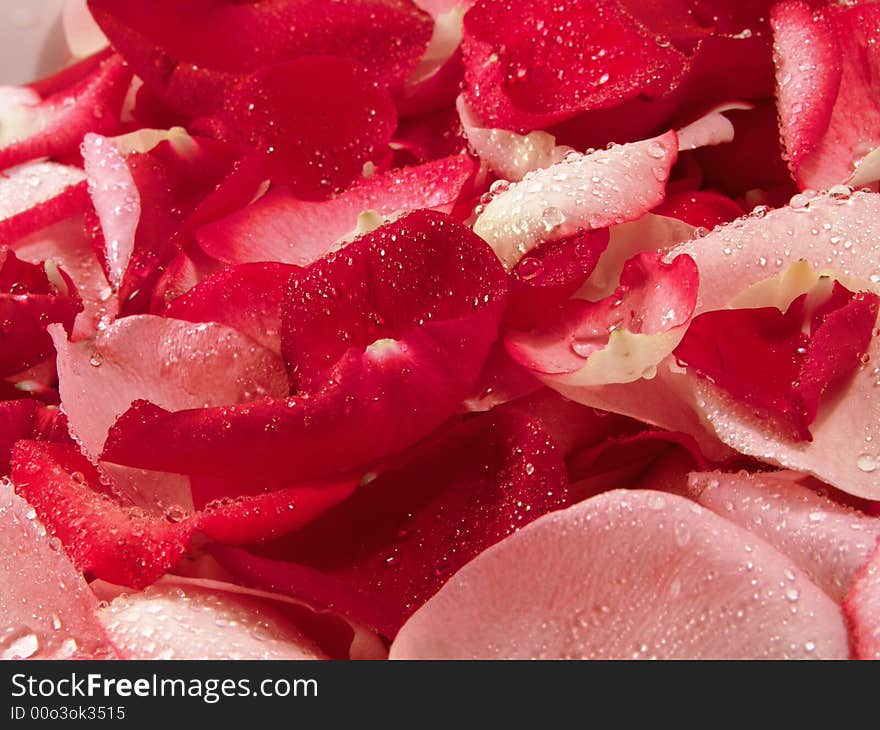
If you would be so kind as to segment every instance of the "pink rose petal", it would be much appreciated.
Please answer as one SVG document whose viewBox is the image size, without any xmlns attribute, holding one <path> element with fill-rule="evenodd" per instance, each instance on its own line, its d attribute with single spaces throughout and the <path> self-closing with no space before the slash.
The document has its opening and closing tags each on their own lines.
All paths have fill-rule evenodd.
<svg viewBox="0 0 880 730">
<path fill-rule="evenodd" d="M 680 497 L 649 491 L 614 491 L 541 518 L 485 552 L 462 569 L 404 625 L 391 648 L 392 659 L 600 658 L 605 659 L 644 658 L 688 659 L 707 658 L 846 658 L 849 654 L 846 626 L 837 605 L 788 559 L 755 536 Z"/>
<path fill-rule="evenodd" d="M 858 573 L 867 562 L 880 536 L 880 520 L 838 503 L 799 483 L 800 475 L 792 472 L 747 473 L 729 474 L 718 472 L 690 474 L 689 488 L 694 497 L 704 506 L 764 539 L 790 558 L 820 587 L 835 601 L 842 600 Z"/>
<path fill-rule="evenodd" d="M 98 606 L 98 602 L 81 575 L 66 556 L 57 540 L 49 535 L 28 503 L 14 493 L 10 483 L 0 479 L 0 601 L 0 648 L 0 659 L 29 659 L 114 658 L 115 653 L 94 613 Z"/>
</svg>

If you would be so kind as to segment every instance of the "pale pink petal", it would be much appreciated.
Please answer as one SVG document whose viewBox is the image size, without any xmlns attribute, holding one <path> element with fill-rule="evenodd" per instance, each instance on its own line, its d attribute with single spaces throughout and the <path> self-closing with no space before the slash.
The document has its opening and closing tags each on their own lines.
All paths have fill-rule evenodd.
<svg viewBox="0 0 880 730">
<path fill-rule="evenodd" d="M 677 247 L 669 256 L 684 253 L 692 254 L 700 272 L 701 284 L 696 314 L 725 307 L 745 289 L 775 275 L 801 259 L 816 271 L 830 270 L 858 280 L 875 289 L 880 280 L 880 194 L 859 192 L 851 194 L 843 191 L 811 198 L 799 194 L 789 206 L 763 214 L 749 216 L 722 227 L 703 237 Z M 859 370 L 842 390 L 825 400 L 811 429 L 813 442 L 793 442 L 782 437 L 773 423 L 735 400 L 707 381 L 693 378 L 688 407 L 696 407 L 696 414 L 722 441 L 737 450 L 770 463 L 814 475 L 825 482 L 851 494 L 871 499 L 880 498 L 876 472 L 880 467 L 880 391 L 877 365 L 880 361 L 880 343 L 875 336 Z"/>
<path fill-rule="evenodd" d="M 797 482 L 804 477 L 794 472 L 746 473 L 691 473 L 689 480 L 689 490 L 702 505 L 759 536 L 790 558 L 820 587 L 836 601 L 842 600 L 857 574 L 866 563 L 880 537 L 880 520 L 834 501 Z"/>
<path fill-rule="evenodd" d="M 75 58 L 85 58 L 105 48 L 108 44 L 108 40 L 94 20 L 87 6 L 87 0 L 65 0 L 62 10 L 62 23 L 68 48 Z"/>
<path fill-rule="evenodd" d="M 669 357 L 658 365 L 656 375 L 650 379 L 641 379 L 627 384 L 610 384 L 599 387 L 557 386 L 556 390 L 569 399 L 591 407 L 627 416 L 657 427 L 690 434 L 696 439 L 704 455 L 715 461 L 721 461 L 734 455 L 733 449 L 721 442 L 715 434 L 705 428 L 700 418 L 694 394 L 693 380 Z"/>
<path fill-rule="evenodd" d="M 843 604 L 844 612 L 848 619 L 853 636 L 855 658 L 869 660 L 880 660 L 880 548 L 878 548 L 857 579 Z"/>
<path fill-rule="evenodd" d="M 284 397 L 289 389 L 286 371 L 280 357 L 230 328 L 214 323 L 198 324 L 148 315 L 135 315 L 118 320 L 91 340 L 70 343 L 60 328 L 50 328 L 58 354 L 59 389 L 71 429 L 87 455 L 94 460 L 101 452 L 109 428 L 134 400 L 144 399 L 172 411 L 243 403 L 265 397 Z"/>
<path fill-rule="evenodd" d="M 734 126 L 724 115 L 725 111 L 744 110 L 750 110 L 755 107 L 750 104 L 733 102 L 724 105 L 720 105 L 693 122 L 677 130 L 679 141 L 679 151 L 693 150 L 699 147 L 716 145 L 731 142 L 734 138 Z"/>
<path fill-rule="evenodd" d="M 82 216 L 76 216 L 36 232 L 16 242 L 12 248 L 21 260 L 36 264 L 49 260 L 55 261 L 72 279 L 83 302 L 83 310 L 75 320 L 73 334 L 74 340 L 92 336 L 115 318 L 119 307 L 118 297 L 112 290 L 88 238 Z"/>
<path fill-rule="evenodd" d="M 26 163 L 0 172 L 0 220 L 5 220 L 56 197 L 66 189 L 85 181 L 85 175 L 81 169 L 75 167 L 47 161 L 39 161 Z"/>
<path fill-rule="evenodd" d="M 48 534 L 29 504 L 15 494 L 8 480 L 0 480 L 0 659 L 18 659 L 114 658 L 114 653 L 101 626 L 94 615 L 98 602 L 81 575 L 65 555 L 59 542 Z"/>
<path fill-rule="evenodd" d="M 846 189 L 813 197 L 802 194 L 795 196 L 789 206 L 767 212 L 759 211 L 675 248 L 667 258 L 683 253 L 691 255 L 697 263 L 702 284 L 696 314 L 726 307 L 741 291 L 758 282 L 777 275 L 792 264 L 803 259 L 816 271 L 832 270 L 875 284 L 880 284 L 880 194 L 859 192 L 851 193 Z"/>
<path fill-rule="evenodd" d="M 487 165 L 489 169 L 503 179 L 512 182 L 520 181 L 527 173 L 550 166 L 560 161 L 573 149 L 566 146 L 557 146 L 554 136 L 543 130 L 536 130 L 524 135 L 518 134 L 509 130 L 484 127 L 473 111 L 467 104 L 463 94 L 457 98 L 456 105 L 465 135 L 471 147 L 478 157 Z"/>
<path fill-rule="evenodd" d="M 268 660 L 301 660 L 326 658 L 313 642 L 269 600 L 224 589 L 223 584 L 205 581 L 191 581 L 173 579 L 157 583 L 142 592 L 121 594 L 97 612 L 97 616 L 120 655 L 127 659 L 148 660 L 168 659 L 237 660 L 251 659 Z"/>
<path fill-rule="evenodd" d="M 135 233 L 140 219 L 141 207 L 140 196 L 128 166 L 125 161 L 125 156 L 113 139 L 90 133 L 85 136 L 82 146 L 82 153 L 89 182 L 89 192 L 101 225 L 105 246 L 105 255 L 111 284 L 118 289 L 134 251 Z"/>
<path fill-rule="evenodd" d="M 523 256 L 543 242 L 569 236 L 580 230 L 603 228 L 637 219 L 662 201 L 665 194 L 665 184 L 678 153 L 677 135 L 671 131 L 652 139 L 620 145 L 586 154 L 570 153 L 563 162 L 533 172 L 495 196 L 484 208 L 474 224 L 474 231 L 489 243 L 507 269 L 511 270 Z"/>
<path fill-rule="evenodd" d="M 567 509 L 544 516 L 488 550 L 464 567 L 404 625 L 391 648 L 391 659 L 597 658 L 738 659 L 847 658 L 849 651 L 846 627 L 838 606 L 787 558 L 752 534 L 683 498 L 658 491 L 618 491 L 605 493 Z"/>
</svg>

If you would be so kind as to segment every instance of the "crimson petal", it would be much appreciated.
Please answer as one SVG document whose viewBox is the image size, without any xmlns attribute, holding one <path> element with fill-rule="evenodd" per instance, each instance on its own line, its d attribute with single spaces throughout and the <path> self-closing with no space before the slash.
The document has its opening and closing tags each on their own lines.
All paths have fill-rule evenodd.
<svg viewBox="0 0 880 730">
<path fill-rule="evenodd" d="M 0 249 L 0 375 L 5 376 L 14 374 L 39 363 L 53 352 L 51 339 L 46 329 L 52 322 L 60 322 L 67 332 L 71 332 L 76 315 L 82 310 L 82 303 L 72 282 L 53 262 L 40 266 L 21 261 L 9 249 Z"/>
<path fill-rule="evenodd" d="M 309 57 L 263 69 L 241 80 L 231 91 L 220 115 L 225 136 L 245 147 L 256 148 L 267 155 L 273 166 L 296 193 L 309 198 L 321 198 L 344 188 L 360 175 L 366 162 L 378 163 L 393 133 L 397 120 L 394 106 L 387 91 L 372 84 L 355 63 L 344 58 L 328 57 Z"/>
<path fill-rule="evenodd" d="M 432 32 L 431 18 L 408 0 L 355 0 L 335 5 L 330 13 L 324 0 L 272 0 L 257 3 L 214 0 L 181 3 L 176 0 L 89 0 L 89 8 L 108 38 L 146 84 L 179 111 L 202 115 L 210 110 L 206 105 L 222 106 L 222 95 L 236 78 L 262 68 L 308 56 L 334 56 L 355 60 L 369 73 L 369 82 L 392 88 L 401 86 L 424 52 Z"/>
<path fill-rule="evenodd" d="M 489 126 L 524 132 L 560 121 L 581 111 L 609 107 L 640 95 L 659 96 L 675 87 L 686 65 L 687 57 L 670 45 L 657 42 L 656 37 L 617 3 L 607 0 L 585 4 L 574 0 L 537 0 L 526 4 L 510 0 L 480 0 L 466 14 L 463 48 L 465 67 L 465 92 L 468 103 Z"/>
<path fill-rule="evenodd" d="M 345 481 L 317 486 L 302 485 L 212 504 L 176 523 L 139 508 L 120 504 L 112 496 L 107 476 L 99 474 L 95 467 L 72 446 L 21 441 L 14 447 L 12 475 L 17 492 L 31 503 L 50 531 L 59 538 L 78 567 L 92 575 L 114 583 L 140 588 L 150 584 L 174 567 L 186 553 L 195 535 L 200 532 L 210 539 L 238 544 L 254 542 L 298 529 L 350 494 L 356 483 Z"/>
<path fill-rule="evenodd" d="M 287 400 L 269 400 L 237 406 L 168 412 L 149 403 L 138 402 L 116 422 L 108 438 L 103 458 L 109 461 L 158 470 L 221 476 L 305 478 L 344 471 L 397 451 L 422 438 L 453 414 L 472 388 L 495 336 L 506 298 L 506 278 L 492 251 L 466 228 L 440 213 L 419 211 L 383 227 L 293 275 L 281 343 L 295 385 L 304 389 Z"/>
<path fill-rule="evenodd" d="M 281 334 L 282 304 L 291 276 L 299 268 L 286 263 L 262 263 L 242 264 L 221 271 L 207 278 L 171 302 L 164 311 L 164 316 L 194 322 L 217 322 L 234 328 L 273 352 L 281 354 Z"/>
<path fill-rule="evenodd" d="M 880 298 L 871 293 L 854 294 L 835 282 L 833 292 L 822 313 L 814 316 L 809 337 L 802 330 L 806 295 L 797 298 L 784 313 L 773 307 L 750 309 L 718 310 L 701 314 L 693 320 L 684 338 L 675 351 L 676 358 L 737 398 L 767 411 L 786 423 L 791 436 L 801 440 L 812 440 L 808 426 L 816 418 L 821 395 L 843 383 L 856 372 L 870 344 L 880 305 Z"/>
<path fill-rule="evenodd" d="M 234 550 L 217 551 L 222 562 L 245 581 L 306 600 L 329 604 L 334 610 L 372 626 L 388 637 L 458 569 L 478 553 L 544 513 L 568 503 L 561 452 L 552 440 L 530 418 L 510 410 L 486 414 L 455 428 L 424 448 L 402 467 L 379 475 L 347 500 L 300 533 L 268 549 L 274 560 Z"/>
</svg>

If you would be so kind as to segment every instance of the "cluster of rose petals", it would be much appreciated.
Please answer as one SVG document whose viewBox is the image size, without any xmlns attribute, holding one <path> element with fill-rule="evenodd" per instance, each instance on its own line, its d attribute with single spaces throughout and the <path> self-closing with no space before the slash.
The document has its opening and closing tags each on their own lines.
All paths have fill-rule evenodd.
<svg viewBox="0 0 880 730">
<path fill-rule="evenodd" d="M 62 18 L 71 63 L 51 77 L 0 90 L 0 658 L 423 659 L 743 659 L 880 658 L 880 105 L 880 2 L 672 0 L 353 0 L 333 4 L 312 0 L 66 0 Z"/>
</svg>

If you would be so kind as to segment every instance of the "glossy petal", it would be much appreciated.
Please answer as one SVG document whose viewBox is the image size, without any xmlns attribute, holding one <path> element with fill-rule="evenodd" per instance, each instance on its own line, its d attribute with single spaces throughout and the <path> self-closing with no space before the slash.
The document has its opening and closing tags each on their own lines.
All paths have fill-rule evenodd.
<svg viewBox="0 0 880 730">
<path fill-rule="evenodd" d="M 849 653 L 846 627 L 838 607 L 791 562 L 773 548 L 738 527 L 680 497 L 649 491 L 614 491 L 544 517 L 479 556 L 460 571 L 401 630 L 391 648 L 391 659 L 505 658 L 812 658 L 846 658 Z M 779 585 L 796 592 L 794 602 Z"/>
<path fill-rule="evenodd" d="M 29 659 L 114 658 L 115 654 L 101 625 L 93 615 L 99 604 L 85 581 L 38 519 L 34 510 L 25 500 L 15 494 L 9 481 L 0 479 L 0 579 L 0 621 L 3 627 L 1 657 L 5 659 Z"/>
</svg>

